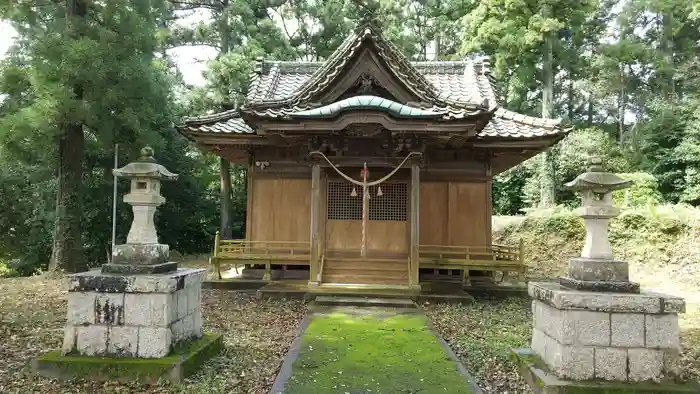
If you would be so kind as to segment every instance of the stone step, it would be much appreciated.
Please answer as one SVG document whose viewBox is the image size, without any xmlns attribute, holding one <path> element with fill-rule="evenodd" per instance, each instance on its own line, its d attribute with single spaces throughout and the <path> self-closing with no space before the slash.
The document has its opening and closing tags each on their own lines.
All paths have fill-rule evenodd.
<svg viewBox="0 0 700 394">
<path fill-rule="evenodd" d="M 416 289 L 411 289 L 406 286 L 369 285 L 321 284 L 323 285 L 309 289 L 309 293 L 317 297 L 322 295 L 327 296 L 355 297 L 374 298 L 396 298 L 413 299 L 421 293 Z"/>
<path fill-rule="evenodd" d="M 350 269 L 342 267 L 324 267 L 323 274 L 324 276 L 329 275 L 333 276 L 337 275 L 358 276 L 370 276 L 380 278 L 398 278 L 407 279 L 409 274 L 407 269 L 400 270 L 398 269 L 384 269 L 380 267 L 377 267 L 369 269 Z"/>
<path fill-rule="evenodd" d="M 398 273 L 394 272 L 393 275 L 389 272 L 380 272 L 374 271 L 369 274 L 363 274 L 356 271 L 343 271 L 341 272 L 331 272 L 333 273 L 324 272 L 322 276 L 322 283 L 364 284 L 408 285 L 408 275 L 403 273 Z"/>
<path fill-rule="evenodd" d="M 362 271 L 367 270 L 385 270 L 408 271 L 408 262 L 398 262 L 394 261 L 388 262 L 379 262 L 357 261 L 345 261 L 329 260 L 324 262 L 324 272 L 326 269 L 339 268 L 353 270 L 358 270 Z"/>
<path fill-rule="evenodd" d="M 336 296 L 317 296 L 314 302 L 318 305 L 331 306 L 351 306 L 374 307 L 411 308 L 416 308 L 417 306 L 412 300 L 403 298 L 394 298 L 362 297 Z"/>
</svg>

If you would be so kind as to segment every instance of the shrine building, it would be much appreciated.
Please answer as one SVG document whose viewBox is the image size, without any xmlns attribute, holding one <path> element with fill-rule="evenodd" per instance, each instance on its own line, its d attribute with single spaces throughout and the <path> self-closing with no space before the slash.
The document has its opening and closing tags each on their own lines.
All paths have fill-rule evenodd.
<svg viewBox="0 0 700 394">
<path fill-rule="evenodd" d="M 244 240 L 217 239 L 212 260 L 216 264 L 227 261 L 245 263 L 244 276 L 269 280 L 308 279 L 308 286 L 364 285 L 415 288 L 425 281 L 462 281 L 486 273 L 520 273 L 524 270 L 522 245 L 496 245 L 492 244 L 492 177 L 551 147 L 569 132 L 558 121 L 527 116 L 501 108 L 500 93 L 485 61 L 409 61 L 374 23 L 361 23 L 329 58 L 322 62 L 257 61 L 244 104 L 232 110 L 185 120 L 177 129 L 200 148 L 247 168 L 247 214 Z"/>
</svg>

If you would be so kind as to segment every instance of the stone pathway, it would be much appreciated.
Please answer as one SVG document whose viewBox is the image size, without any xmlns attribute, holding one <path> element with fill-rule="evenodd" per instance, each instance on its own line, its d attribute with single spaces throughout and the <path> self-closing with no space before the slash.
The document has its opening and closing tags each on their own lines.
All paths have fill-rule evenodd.
<svg viewBox="0 0 700 394">
<path fill-rule="evenodd" d="M 330 306 L 311 304 L 309 313 L 302 323 L 299 335 L 293 344 L 272 389 L 271 394 L 296 394 L 423 393 L 482 394 L 480 390 L 445 342 L 429 328 L 427 317 L 418 308 L 401 308 L 350 306 Z"/>
</svg>

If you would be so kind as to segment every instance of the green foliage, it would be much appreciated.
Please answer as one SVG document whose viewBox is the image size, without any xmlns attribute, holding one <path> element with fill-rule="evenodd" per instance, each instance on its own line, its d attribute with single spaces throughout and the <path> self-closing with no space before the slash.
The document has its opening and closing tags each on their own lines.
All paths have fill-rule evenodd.
<svg viewBox="0 0 700 394">
<path fill-rule="evenodd" d="M 617 173 L 620 177 L 634 182 L 630 188 L 622 190 L 617 190 L 613 192 L 613 200 L 615 205 L 623 207 L 644 207 L 656 205 L 662 201 L 662 197 L 658 189 L 658 183 L 656 179 L 653 175 L 646 173 Z"/>
<path fill-rule="evenodd" d="M 649 119 L 640 125 L 639 154 L 636 158 L 639 166 L 656 177 L 659 184 L 659 190 L 665 199 L 672 202 L 687 202 L 696 205 L 700 203 L 700 90 L 700 62 L 694 61 L 683 71 L 688 94 L 683 97 L 666 100 L 654 100 L 649 107 Z"/>
<path fill-rule="evenodd" d="M 201 2 L 192 6 L 165 0 L 89 2 L 87 17 L 66 23 L 64 2 L 0 1 L 0 15 L 16 28 L 19 38 L 0 64 L 0 200 L 13 202 L 0 208 L 0 258 L 18 273 L 27 274 L 44 268 L 51 251 L 56 208 L 58 155 L 56 142 L 66 121 L 82 124 L 86 141 L 81 190 L 81 241 L 90 264 L 104 263 L 110 242 L 113 143 L 120 143 L 120 164 L 134 158 L 142 144 L 154 145 L 157 158 L 182 178 L 163 187 L 168 202 L 156 216 L 163 241 L 184 253 L 206 252 L 218 223 L 220 207 L 218 157 L 201 153 L 170 130 L 182 115 L 199 115 L 243 102 L 255 57 L 283 60 L 325 60 L 368 11 L 353 1 L 323 0 Z M 548 37 L 553 37 L 554 113 L 578 128 L 552 151 L 556 201 L 568 207 L 577 206 L 580 199 L 562 185 L 584 171 L 588 153 L 602 154 L 607 169 L 633 178 L 637 184 L 627 192 L 615 192 L 615 202 L 639 208 L 658 202 L 700 203 L 700 71 L 695 50 L 700 34 L 697 6 L 685 1 L 544 1 L 372 0 L 384 31 L 408 57 L 419 61 L 430 57 L 432 47 L 441 60 L 490 55 L 504 107 L 539 116 L 545 73 L 542 66 Z M 540 199 L 543 164 L 538 156 L 493 178 L 493 213 L 514 215 L 533 208 Z M 221 53 L 207 65 L 205 87 L 185 88 L 165 50 L 183 45 L 209 45 Z M 233 165 L 231 213 L 235 237 L 243 236 L 245 225 L 245 169 Z M 211 16 L 189 27 L 174 24 L 191 8 L 205 9 Z M 131 216 L 128 206 L 119 201 L 118 241 L 125 238 Z M 126 193 L 126 183 L 119 183 L 119 195 Z M 563 223 L 548 223 L 558 229 Z"/>
<path fill-rule="evenodd" d="M 605 169 L 616 173 L 628 171 L 631 167 L 613 137 L 608 133 L 599 128 L 587 128 L 573 131 L 558 144 L 558 158 L 555 163 L 556 185 L 556 198 L 559 203 L 569 206 L 575 206 L 580 200 L 574 193 L 564 187 L 564 184 L 587 170 L 587 159 L 592 154 L 599 155 L 604 158 Z M 535 206 L 540 197 L 539 181 L 536 176 L 539 164 L 539 157 L 535 157 L 518 166 L 496 176 L 493 183 L 493 195 L 494 213 L 500 215 L 512 215 L 520 213 Z"/>
<path fill-rule="evenodd" d="M 61 122 L 72 121 L 83 125 L 86 144 L 81 192 L 81 243 L 90 266 L 106 262 L 111 242 L 111 222 L 113 143 L 120 143 L 120 164 L 135 159 L 139 149 L 146 144 L 154 146 L 158 160 L 180 175 L 179 187 L 164 186 L 164 193 L 169 201 L 157 217 L 161 239 L 184 254 L 209 250 L 213 231 L 207 226 L 218 219 L 215 209 L 218 200 L 205 192 L 212 177 L 201 176 L 202 156 L 192 154 L 189 144 L 171 130 L 172 121 L 184 113 L 173 97 L 175 78 L 169 73 L 164 62 L 153 57 L 158 45 L 154 34 L 158 3 L 120 1 L 90 5 L 88 18 L 78 19 L 72 27 L 78 35 L 65 30 L 64 10 L 59 3 L 35 8 L 23 1 L 15 8 L 2 10 L 18 31 L 20 38 L 0 66 L 0 93 L 7 95 L 0 106 L 0 198 L 14 203 L 5 205 L 0 221 L 0 258 L 6 259 L 15 272 L 25 275 L 46 268 L 51 250 L 56 204 L 56 143 Z M 119 201 L 117 224 L 117 241 L 124 239 L 130 223 L 130 208 Z M 127 191 L 126 182 L 119 182 L 119 200 Z M 72 95 L 76 86 L 81 87 L 82 97 Z"/>
<path fill-rule="evenodd" d="M 523 165 L 519 165 L 493 177 L 492 186 L 492 193 L 493 215 L 516 215 L 522 212 L 527 203 L 525 200 L 526 196 L 524 191 L 529 179 L 535 175 L 530 167 Z"/>
</svg>

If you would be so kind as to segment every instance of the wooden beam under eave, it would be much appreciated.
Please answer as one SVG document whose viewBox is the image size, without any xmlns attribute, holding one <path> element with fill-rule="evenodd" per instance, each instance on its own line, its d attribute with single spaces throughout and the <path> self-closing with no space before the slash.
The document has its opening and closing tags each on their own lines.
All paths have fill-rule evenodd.
<svg viewBox="0 0 700 394">
<path fill-rule="evenodd" d="M 307 133 L 337 131 L 342 130 L 353 124 L 379 124 L 388 130 L 417 133 L 437 133 L 441 132 L 465 134 L 470 137 L 476 135 L 475 118 L 445 120 L 430 118 L 396 118 L 380 111 L 370 111 L 364 110 L 344 113 L 332 118 L 298 119 L 267 118 L 249 115 L 251 122 L 256 125 L 256 130 L 262 133 L 273 132 L 302 132 Z"/>
<path fill-rule="evenodd" d="M 541 152 L 541 150 L 514 150 L 511 152 L 506 152 L 502 151 L 495 155 L 491 159 L 491 174 L 494 176 L 520 164 Z"/>
<path fill-rule="evenodd" d="M 246 134 L 221 133 L 201 133 L 193 136 L 195 141 L 195 142 L 208 145 L 259 145 L 263 146 L 268 145 L 275 145 L 266 138 L 261 136 Z"/>
<path fill-rule="evenodd" d="M 395 168 L 404 161 L 406 155 L 404 152 L 401 156 L 393 157 L 380 157 L 364 156 L 360 157 L 340 156 L 329 156 L 328 158 L 333 164 L 335 166 L 340 168 L 345 167 L 363 167 L 365 163 L 369 167 L 378 167 Z M 404 165 L 404 168 L 408 168 L 411 164 L 420 163 L 421 158 L 415 156 L 408 159 Z M 326 161 L 320 161 L 320 165 L 325 168 L 330 166 Z M 309 159 L 316 159 L 316 157 L 312 157 Z"/>
<path fill-rule="evenodd" d="M 527 139 L 515 140 L 517 139 L 509 140 L 477 140 L 469 143 L 469 146 L 472 146 L 476 148 L 508 148 L 512 149 L 523 148 L 531 149 L 536 148 L 543 150 L 553 145 L 558 142 L 560 138 L 555 139 Z"/>
<path fill-rule="evenodd" d="M 223 146 L 219 145 L 209 145 L 196 143 L 197 148 L 205 152 L 209 152 L 227 160 L 232 163 L 240 165 L 248 165 L 250 154 L 246 147 Z"/>
</svg>

